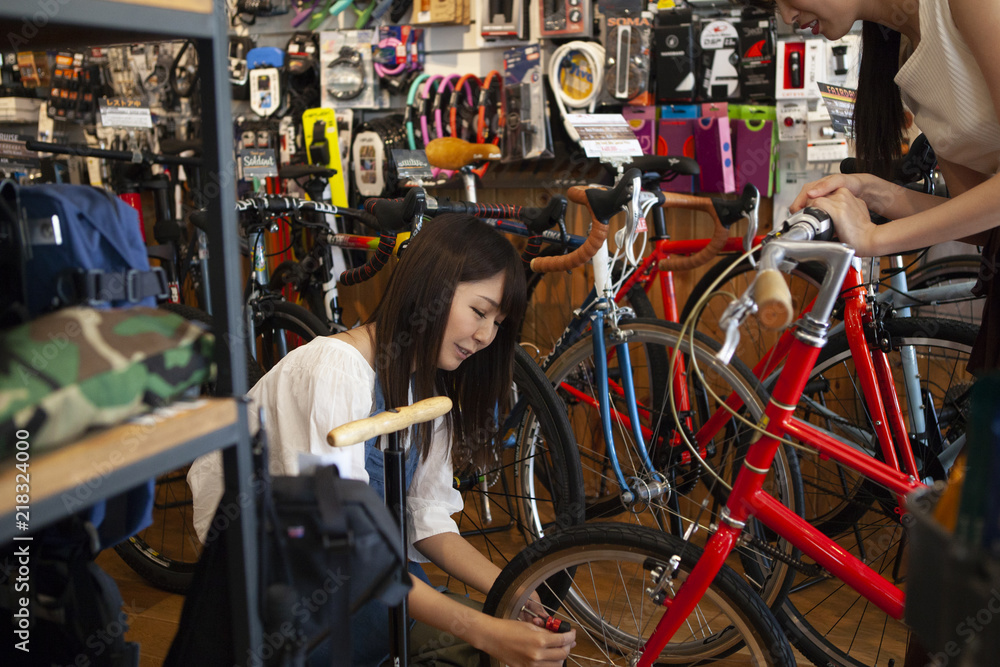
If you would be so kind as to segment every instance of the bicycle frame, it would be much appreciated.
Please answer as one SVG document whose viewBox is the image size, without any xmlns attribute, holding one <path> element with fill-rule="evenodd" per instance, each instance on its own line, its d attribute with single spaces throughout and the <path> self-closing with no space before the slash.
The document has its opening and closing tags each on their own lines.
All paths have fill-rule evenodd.
<svg viewBox="0 0 1000 667">
<path fill-rule="evenodd" d="M 787 361 L 779 377 L 761 423 L 766 425 L 766 432 L 751 445 L 728 499 L 718 529 L 709 539 L 702 558 L 680 588 L 647 644 L 638 665 L 644 667 L 652 665 L 666 644 L 692 611 L 735 546 L 748 518 L 753 516 L 894 618 L 902 620 L 905 595 L 900 589 L 762 490 L 763 481 L 774 459 L 782 437 L 790 436 L 815 449 L 822 457 L 829 458 L 889 489 L 900 498 L 924 485 L 916 479 L 912 455 L 903 462 L 908 472 L 901 472 L 894 456 L 883 463 L 852 448 L 793 415 L 811 371 L 817 360 L 823 341 L 808 341 L 806 336 L 795 336 L 789 346 Z M 874 422 L 881 425 L 880 440 L 899 428 L 902 422 L 884 353 L 865 348 L 859 357 L 874 359 L 867 370 L 859 370 L 859 375 L 868 375 L 864 387 Z M 844 282 L 855 286 L 846 295 L 845 318 L 848 327 L 861 327 L 871 316 L 857 267 L 852 267 Z"/>
</svg>

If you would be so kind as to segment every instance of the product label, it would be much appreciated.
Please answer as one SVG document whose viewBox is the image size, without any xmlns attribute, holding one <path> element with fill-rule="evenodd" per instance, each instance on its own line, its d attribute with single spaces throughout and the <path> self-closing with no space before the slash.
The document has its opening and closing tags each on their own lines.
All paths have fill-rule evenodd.
<svg viewBox="0 0 1000 667">
<path fill-rule="evenodd" d="M 255 177 L 259 178 L 278 177 L 277 161 L 274 149 L 264 148 L 266 149 L 248 148 L 250 149 L 240 149 L 239 154 L 240 165 L 242 169 L 243 179 L 249 180 Z"/>
<path fill-rule="evenodd" d="M 99 101 L 101 124 L 106 127 L 122 127 L 149 128 L 153 127 L 149 108 L 145 102 L 138 98 L 114 98 L 102 97 Z"/>
</svg>

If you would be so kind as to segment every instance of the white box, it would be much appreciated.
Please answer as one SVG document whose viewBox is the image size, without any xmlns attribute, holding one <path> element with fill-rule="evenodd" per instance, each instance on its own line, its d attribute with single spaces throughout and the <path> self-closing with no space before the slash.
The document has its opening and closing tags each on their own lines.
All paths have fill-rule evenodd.
<svg viewBox="0 0 1000 667">
<path fill-rule="evenodd" d="M 818 78 L 826 74 L 827 58 L 827 48 L 824 40 L 792 38 L 778 41 L 776 76 L 776 96 L 777 100 L 788 99 L 816 99 L 821 97 L 817 84 Z M 796 87 L 786 81 L 786 73 L 792 65 L 790 58 L 791 52 L 799 52 L 800 86 Z"/>
<path fill-rule="evenodd" d="M 0 121 L 18 123 L 37 123 L 39 110 L 42 100 L 37 98 L 0 97 Z"/>
</svg>

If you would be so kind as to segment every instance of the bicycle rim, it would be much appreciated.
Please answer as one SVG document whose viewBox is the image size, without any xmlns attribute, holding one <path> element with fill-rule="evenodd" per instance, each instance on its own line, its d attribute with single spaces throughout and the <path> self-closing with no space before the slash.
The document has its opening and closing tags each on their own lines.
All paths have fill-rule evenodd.
<svg viewBox="0 0 1000 667">
<path fill-rule="evenodd" d="M 533 592 L 539 596 L 547 614 L 571 624 L 578 635 L 567 663 L 633 666 L 665 609 L 663 605 L 654 603 L 646 591 L 656 583 L 655 567 L 670 572 L 672 555 L 677 557 L 676 577 L 668 579 L 666 592 L 669 599 L 682 584 L 701 554 L 700 548 L 650 528 L 589 524 L 549 536 L 517 557 L 499 576 L 483 610 L 500 618 L 517 619 Z M 724 567 L 708 588 L 695 610 L 656 659 L 656 664 L 691 664 L 746 665 L 795 664 L 791 651 L 776 621 L 758 596 L 732 571 Z M 483 665 L 495 665 L 498 661 L 484 659 Z"/>
</svg>

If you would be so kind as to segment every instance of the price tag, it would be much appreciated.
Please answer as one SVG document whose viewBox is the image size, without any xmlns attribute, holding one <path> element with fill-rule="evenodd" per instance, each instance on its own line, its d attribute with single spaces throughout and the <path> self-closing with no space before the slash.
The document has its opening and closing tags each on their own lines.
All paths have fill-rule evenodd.
<svg viewBox="0 0 1000 667">
<path fill-rule="evenodd" d="M 427 160 L 425 152 L 421 150 L 392 149 L 391 153 L 396 165 L 398 177 L 402 180 L 428 180 L 433 177 L 431 168 Z"/>
<path fill-rule="evenodd" d="M 266 148 L 262 149 L 251 148 L 239 150 L 239 157 L 243 180 L 250 180 L 255 177 L 260 178 L 275 177 L 279 176 L 276 155 L 274 149 Z"/>
<path fill-rule="evenodd" d="M 640 144 L 627 120 L 620 114 L 567 114 L 566 119 L 580 135 L 580 144 L 583 148 L 587 157 L 602 159 L 618 159 L 628 157 L 639 156 L 643 154 Z"/>
<path fill-rule="evenodd" d="M 149 107 L 139 98 L 114 98 L 102 97 L 99 101 L 99 108 L 102 126 L 110 127 L 153 128 Z"/>
</svg>

